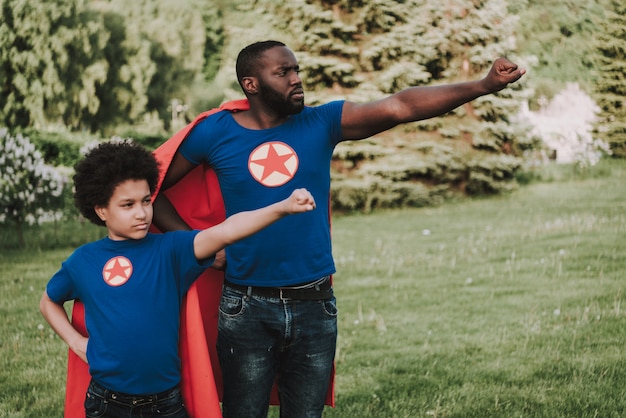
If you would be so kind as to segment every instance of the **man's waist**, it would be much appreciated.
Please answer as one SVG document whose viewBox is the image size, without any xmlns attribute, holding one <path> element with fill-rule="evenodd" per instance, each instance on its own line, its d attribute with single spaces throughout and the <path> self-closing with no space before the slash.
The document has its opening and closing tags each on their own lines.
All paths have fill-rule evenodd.
<svg viewBox="0 0 626 418">
<path fill-rule="evenodd" d="M 325 276 L 320 279 L 314 281 L 291 286 L 272 287 L 258 286 L 250 286 L 232 283 L 227 280 L 224 281 L 224 286 L 248 295 L 287 300 L 324 300 L 331 299 L 333 295 L 330 276 Z"/>
</svg>

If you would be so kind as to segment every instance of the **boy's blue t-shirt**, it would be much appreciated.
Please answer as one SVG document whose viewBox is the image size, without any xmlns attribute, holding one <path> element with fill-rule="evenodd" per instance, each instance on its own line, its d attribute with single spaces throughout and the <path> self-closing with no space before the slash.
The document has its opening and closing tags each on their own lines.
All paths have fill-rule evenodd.
<svg viewBox="0 0 626 418">
<path fill-rule="evenodd" d="M 144 239 L 116 241 L 106 238 L 82 246 L 75 250 L 62 265 L 61 269 L 49 280 L 46 290 L 51 300 L 59 304 L 78 298 L 84 303 L 86 325 L 89 336 L 87 355 L 90 373 L 97 382 L 112 390 L 135 395 L 159 393 L 180 384 L 180 363 L 178 348 L 180 310 L 183 297 L 196 278 L 213 263 L 214 257 L 198 262 L 194 256 L 193 241 L 198 231 L 177 231 L 163 234 L 148 234 Z"/>
<path fill-rule="evenodd" d="M 259 208 L 287 198 L 296 188 L 307 188 L 315 198 L 316 210 L 286 217 L 257 233 L 226 248 L 226 279 L 237 284 L 259 286 L 287 286 L 312 281 L 335 272 L 331 246 L 329 210 L 330 164 L 334 148 L 341 140 L 341 120 L 343 101 L 335 101 L 324 105 L 304 108 L 302 112 L 290 116 L 286 122 L 274 128 L 259 130 L 246 129 L 237 123 L 230 112 L 224 111 L 211 115 L 196 125 L 181 146 L 180 151 L 187 160 L 197 164 L 205 162 L 213 168 L 218 178 L 227 216 L 243 211 Z"/>
</svg>

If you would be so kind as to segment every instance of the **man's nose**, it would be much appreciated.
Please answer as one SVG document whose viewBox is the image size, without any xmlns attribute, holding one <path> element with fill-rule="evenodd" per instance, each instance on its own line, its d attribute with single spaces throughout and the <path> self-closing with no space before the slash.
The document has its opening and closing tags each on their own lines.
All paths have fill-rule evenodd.
<svg viewBox="0 0 626 418">
<path fill-rule="evenodd" d="M 291 84 L 301 84 L 302 82 L 302 80 L 298 72 L 297 71 L 293 71 L 291 75 Z"/>
</svg>

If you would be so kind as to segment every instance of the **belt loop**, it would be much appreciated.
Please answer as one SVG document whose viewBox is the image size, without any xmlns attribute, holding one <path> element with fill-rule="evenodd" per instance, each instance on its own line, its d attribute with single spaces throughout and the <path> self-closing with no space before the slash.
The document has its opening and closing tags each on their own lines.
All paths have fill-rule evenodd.
<svg viewBox="0 0 626 418">
<path fill-rule="evenodd" d="M 103 392 L 104 403 L 107 404 L 110 398 L 110 391 L 106 388 L 103 386 L 100 387 L 105 390 Z M 111 397 L 111 399 L 115 399 L 113 398 Z"/>
<path fill-rule="evenodd" d="M 252 286 L 248 286 L 247 289 L 246 295 L 248 299 L 250 299 L 252 294 L 253 290 Z"/>
<path fill-rule="evenodd" d="M 314 287 L 315 287 L 316 291 L 320 291 L 321 289 L 321 284 L 327 283 L 326 282 L 329 278 L 329 276 L 324 276 L 323 278 L 316 283 Z"/>
</svg>

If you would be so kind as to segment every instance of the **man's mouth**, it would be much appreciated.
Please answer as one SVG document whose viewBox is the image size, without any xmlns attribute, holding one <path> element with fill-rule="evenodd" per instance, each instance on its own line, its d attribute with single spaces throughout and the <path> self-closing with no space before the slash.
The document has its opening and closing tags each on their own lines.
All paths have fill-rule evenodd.
<svg viewBox="0 0 626 418">
<path fill-rule="evenodd" d="M 291 97 L 297 100 L 303 100 L 304 98 L 304 93 L 302 89 L 296 89 L 291 93 Z"/>
</svg>

